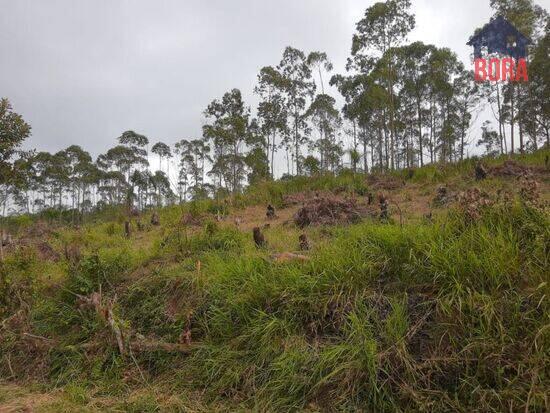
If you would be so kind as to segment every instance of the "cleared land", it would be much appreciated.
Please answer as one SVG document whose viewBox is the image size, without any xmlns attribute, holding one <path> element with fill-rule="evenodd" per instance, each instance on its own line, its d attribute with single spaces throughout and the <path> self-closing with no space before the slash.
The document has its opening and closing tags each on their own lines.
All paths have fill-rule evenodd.
<svg viewBox="0 0 550 413">
<path fill-rule="evenodd" d="M 0 412 L 119 411 L 419 411 L 549 411 L 550 361 L 549 277 L 550 249 L 550 174 L 545 161 L 548 151 L 513 159 L 486 161 L 487 179 L 475 180 L 474 161 L 366 177 L 352 173 L 262 184 L 231 200 L 203 201 L 159 210 L 160 225 L 150 224 L 152 210 L 130 218 L 120 210 L 90 216 L 77 227 L 43 222 L 27 217 L 12 220 L 13 242 L 5 247 L 6 257 L 0 267 Z M 252 228 L 259 227 L 268 245 L 257 249 L 252 237 Z M 276 218 L 266 219 L 266 204 L 275 205 Z M 300 250 L 299 235 L 306 234 L 310 250 Z M 382 217 L 381 197 L 386 200 L 389 218 Z M 290 252 L 306 257 L 302 259 L 277 254 Z M 125 233 L 124 221 L 131 221 L 129 238 Z"/>
</svg>

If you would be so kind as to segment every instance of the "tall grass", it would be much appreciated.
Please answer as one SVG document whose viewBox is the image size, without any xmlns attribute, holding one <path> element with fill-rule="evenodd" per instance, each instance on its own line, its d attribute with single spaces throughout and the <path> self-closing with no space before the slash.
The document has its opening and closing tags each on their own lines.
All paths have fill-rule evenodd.
<svg viewBox="0 0 550 413">
<path fill-rule="evenodd" d="M 83 245 L 83 257 L 77 265 L 58 264 L 68 273 L 57 285 L 44 288 L 39 282 L 40 264 L 32 252 L 9 257 L 0 267 L 4 312 L 28 311 L 27 328 L 34 333 L 62 341 L 63 347 L 40 353 L 28 352 L 15 332 L 3 335 L 0 350 L 22 365 L 38 366 L 49 386 L 71 385 L 71 405 L 89 403 L 88 391 L 118 396 L 151 383 L 166 385 L 172 395 L 199 391 L 208 406 L 236 405 L 243 410 L 274 411 L 547 411 L 550 363 L 550 307 L 549 302 L 550 222 L 547 210 L 525 202 L 513 201 L 484 208 L 478 219 L 469 219 L 458 209 L 432 223 L 394 225 L 373 220 L 328 231 L 306 229 L 314 247 L 307 262 L 274 263 L 268 249 L 257 250 L 249 237 L 234 229 L 221 228 L 212 222 L 192 231 L 175 224 L 182 209 L 170 208 L 163 211 L 164 229 L 147 232 L 147 247 L 132 249 L 132 241 L 108 230 L 108 224 L 92 226 L 76 239 L 62 232 L 58 239 Z M 101 290 L 116 302 L 116 316 L 135 334 L 176 343 L 187 328 L 197 348 L 189 355 L 154 352 L 137 355 L 133 360 L 122 358 L 109 344 L 109 331 L 92 313 L 77 308 L 75 295 Z M 293 249 L 291 240 L 297 239 L 297 229 L 273 228 L 266 230 L 271 250 Z M 277 191 L 259 190 L 249 202 L 303 188 L 300 181 L 268 184 Z M 127 401 L 127 409 L 154 411 L 161 404 L 151 392 Z M 320 177 L 314 188 L 346 184 L 349 191 L 362 188 L 355 174 L 338 180 Z M 92 354 L 76 348 L 79 343 L 95 340 L 106 344 Z M 25 378 L 26 372 L 1 363 L 0 374 Z M 197 215 L 215 205 L 206 200 L 189 206 Z M 17 290 L 28 309 L 15 297 L 8 296 Z"/>
</svg>

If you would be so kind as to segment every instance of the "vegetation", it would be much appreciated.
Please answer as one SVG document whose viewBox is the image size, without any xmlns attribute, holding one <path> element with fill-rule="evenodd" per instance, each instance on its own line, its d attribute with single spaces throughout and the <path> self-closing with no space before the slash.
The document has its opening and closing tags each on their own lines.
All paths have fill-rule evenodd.
<svg viewBox="0 0 550 413">
<path fill-rule="evenodd" d="M 0 385 L 0 396 L 8 406 L 25 406 L 25 393 L 40 401 L 34 406 L 46 411 L 212 411 L 257 410 L 268 411 L 421 411 L 543 411 L 547 409 L 549 329 L 548 282 L 550 227 L 548 208 L 548 174 L 542 175 L 542 187 L 533 186 L 531 178 L 491 178 L 472 185 L 474 162 L 465 162 L 440 168 L 437 176 L 432 165 L 417 170 L 400 189 L 388 191 L 393 200 L 434 192 L 440 180 L 459 194 L 456 203 L 433 208 L 434 216 L 428 220 L 404 203 L 405 221 L 401 227 L 395 207 L 389 221 L 373 217 L 353 225 L 304 229 L 313 246 L 306 261 L 277 262 L 270 258 L 273 252 L 297 249 L 299 229 L 276 218 L 264 232 L 269 246 L 257 250 L 247 227 L 235 227 L 230 217 L 241 216 L 244 225 L 266 220 L 253 204 L 313 188 L 319 191 L 366 195 L 373 188 L 358 175 L 350 174 L 264 183 L 225 208 L 228 218 L 216 222 L 216 200 L 201 201 L 160 209 L 161 227 L 148 226 L 126 238 L 121 221 L 91 222 L 80 227 L 20 227 L 21 239 L 32 239 L 32 229 L 46 231 L 34 242 L 23 243 L 0 264 L 1 378 L 26 386 Z M 547 151 L 519 158 L 517 162 L 541 170 Z M 116 328 L 122 332 L 122 351 L 117 347 Z M 95 295 L 101 312 L 89 304 Z M 194 216 L 197 221 L 183 221 L 182 216 Z M 111 311 L 113 324 L 102 314 Z M 502 167 L 502 160 L 494 160 L 494 168 Z"/>
</svg>

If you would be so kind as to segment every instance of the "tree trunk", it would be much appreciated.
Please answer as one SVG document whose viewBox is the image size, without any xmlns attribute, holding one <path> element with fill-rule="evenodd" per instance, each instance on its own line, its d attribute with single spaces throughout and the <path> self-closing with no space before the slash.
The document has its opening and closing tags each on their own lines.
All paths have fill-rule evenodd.
<svg viewBox="0 0 550 413">
<path fill-rule="evenodd" d="M 299 162 L 299 147 L 298 126 L 298 116 L 296 112 L 295 113 L 295 151 L 296 175 L 300 175 L 301 172 Z"/>
<path fill-rule="evenodd" d="M 364 153 L 363 155 L 364 171 L 362 172 L 367 173 L 367 145 L 366 136 L 363 136 L 363 151 Z"/>
<path fill-rule="evenodd" d="M 524 145 L 523 132 L 522 123 L 521 119 L 522 117 L 520 113 L 520 107 L 517 108 L 518 120 L 517 120 L 519 131 L 519 138 L 520 144 L 519 142 L 520 147 L 519 149 L 521 154 L 525 153 L 524 152 Z M 518 104 L 518 106 L 521 101 L 520 98 L 520 88 L 516 86 L 515 88 L 517 93 L 516 95 Z"/>
<path fill-rule="evenodd" d="M 417 101 L 417 109 L 418 123 L 419 143 L 420 160 L 420 164 L 421 168 L 424 165 L 423 160 L 423 152 L 422 131 L 422 124 L 421 107 L 420 98 L 418 98 Z"/>
<path fill-rule="evenodd" d="M 511 133 L 511 154 L 514 154 L 514 116 L 515 118 L 514 109 L 514 88 L 511 82 L 510 83 L 510 87 L 512 88 L 511 95 L 511 115 L 510 119 Z"/>
<path fill-rule="evenodd" d="M 356 127 L 355 120 L 352 121 L 353 125 L 353 148 L 356 153 L 357 151 L 357 144 Z M 357 171 L 357 158 L 355 153 L 354 155 L 355 159 L 353 161 L 353 168 L 355 174 Z M 364 150 L 366 150 L 366 147 L 364 147 Z M 366 157 L 366 152 L 364 156 Z"/>
</svg>

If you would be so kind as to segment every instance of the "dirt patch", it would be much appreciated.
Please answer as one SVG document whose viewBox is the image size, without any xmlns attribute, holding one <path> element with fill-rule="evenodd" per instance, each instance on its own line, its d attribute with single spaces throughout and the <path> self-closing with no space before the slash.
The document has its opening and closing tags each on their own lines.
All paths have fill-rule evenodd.
<svg viewBox="0 0 550 413">
<path fill-rule="evenodd" d="M 311 225 L 325 225 L 346 224 L 355 223 L 361 220 L 362 217 L 368 215 L 367 209 L 359 207 L 355 198 L 342 198 L 326 196 L 312 199 L 306 202 L 304 206 L 295 214 L 294 219 L 295 224 L 301 228 Z"/>
</svg>

